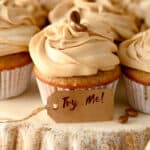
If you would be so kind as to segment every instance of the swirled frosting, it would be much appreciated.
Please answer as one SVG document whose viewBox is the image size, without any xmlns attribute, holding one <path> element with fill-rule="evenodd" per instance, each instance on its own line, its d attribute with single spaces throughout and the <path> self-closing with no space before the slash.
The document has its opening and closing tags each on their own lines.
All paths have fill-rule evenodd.
<svg viewBox="0 0 150 150">
<path fill-rule="evenodd" d="M 148 0 L 122 0 L 122 5 L 124 6 L 128 13 L 132 13 L 131 14 L 136 16 L 137 18 L 142 19 L 143 19 L 145 23 L 149 28 L 150 26 L 150 14 L 149 16 L 150 12 L 150 1 Z"/>
<path fill-rule="evenodd" d="M 35 20 L 37 25 L 40 27 L 43 27 L 41 26 L 45 25 L 45 23 L 47 18 L 48 12 L 43 8 L 42 7 L 40 4 L 39 0 L 2 0 L 0 3 L 4 4 L 6 6 L 19 7 L 23 7 L 21 8 L 26 9 L 27 12 L 34 17 Z"/>
<path fill-rule="evenodd" d="M 49 11 L 51 10 L 58 4 L 62 1 L 64 0 L 38 0 L 41 5 L 46 9 Z"/>
<path fill-rule="evenodd" d="M 0 4 L 0 56 L 4 56 L 7 55 L 21 52 L 26 51 L 28 51 L 28 45 L 31 38 L 35 33 L 39 31 L 39 29 L 35 24 L 34 18 L 24 9 L 17 7 L 15 8 L 10 6 L 8 7 L 2 4 Z"/>
<path fill-rule="evenodd" d="M 64 77 L 81 76 L 85 76 L 97 74 L 99 70 L 105 71 L 113 69 L 119 64 L 119 60 L 117 56 L 112 53 L 117 51 L 117 47 L 113 42 L 92 29 L 84 26 L 83 30 L 77 30 L 73 25 L 71 21 L 66 20 L 62 20 L 49 26 L 42 31 L 38 33 L 31 39 L 29 51 L 34 63 L 38 69 L 42 73 L 48 77 Z"/>
<path fill-rule="evenodd" d="M 122 64 L 126 66 L 134 69 L 141 70 L 146 72 L 150 72 L 150 30 L 146 30 L 148 31 L 142 32 L 136 35 L 130 39 L 122 43 L 121 43 L 118 54 L 119 54 L 120 60 Z"/>
<path fill-rule="evenodd" d="M 73 0 L 66 0 L 68 1 L 64 1 L 56 6 L 50 13 L 49 16 L 49 20 L 53 23 L 59 20 L 67 18 L 73 10 L 77 10 L 81 15 L 81 19 L 92 26 L 98 27 L 104 30 L 106 25 L 111 31 L 115 35 L 114 40 L 127 39 L 131 37 L 136 33 L 138 32 L 138 29 L 135 21 L 133 17 L 129 15 L 125 15 L 122 11 L 118 11 L 121 10 L 116 8 L 109 0 L 104 0 L 106 1 L 101 0 L 97 2 L 88 2 L 85 0 L 77 0 L 71 1 Z"/>
<path fill-rule="evenodd" d="M 70 11 L 72 11 L 71 9 L 75 7 L 76 7 L 83 10 L 95 12 L 96 11 L 97 13 L 106 12 L 118 13 L 118 14 L 123 12 L 123 10 L 119 7 L 117 5 L 113 5 L 110 0 L 104 0 L 106 1 L 102 0 L 96 1 L 96 0 L 92 2 L 92 0 L 91 1 L 91 2 L 87 0 L 65 0 L 63 1 L 58 4 L 57 5 L 49 14 L 49 20 L 52 22 L 54 22 L 62 18 Z"/>
</svg>

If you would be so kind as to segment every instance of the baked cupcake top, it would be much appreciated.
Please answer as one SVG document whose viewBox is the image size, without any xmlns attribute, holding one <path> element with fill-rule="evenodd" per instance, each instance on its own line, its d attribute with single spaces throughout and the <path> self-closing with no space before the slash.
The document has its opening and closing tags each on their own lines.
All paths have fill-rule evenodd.
<svg viewBox="0 0 150 150">
<path fill-rule="evenodd" d="M 22 7 L 24 9 L 33 16 L 36 22 L 37 26 L 42 27 L 44 26 L 47 19 L 48 12 L 43 8 L 39 1 L 40 0 L 2 0 L 0 3 L 4 4 L 5 6 L 18 7 Z"/>
<path fill-rule="evenodd" d="M 16 8 L 10 6 L 6 7 L 5 5 L 1 4 L 0 5 L 0 56 L 4 56 L 7 55 L 21 52 L 28 51 L 28 45 L 31 38 L 35 33 L 39 31 L 39 28 L 35 25 L 35 21 L 33 17 L 24 9 L 18 7 L 14 7 Z"/>
<path fill-rule="evenodd" d="M 120 58 L 121 64 L 122 64 L 130 68 L 131 68 L 147 72 L 150 72 L 150 30 L 146 30 L 148 31 L 142 32 L 140 33 L 131 38 L 132 39 L 127 40 L 120 44 L 120 46 L 118 54 Z"/>
<path fill-rule="evenodd" d="M 59 20 L 64 19 L 69 16 L 71 11 L 76 10 L 81 13 L 81 20 L 85 20 L 87 23 L 100 28 L 102 29 L 104 28 L 105 30 L 105 26 L 109 26 L 109 27 L 115 36 L 115 40 L 119 40 L 127 39 L 131 37 L 136 33 L 138 32 L 138 29 L 135 21 L 133 17 L 129 15 L 124 14 L 123 11 L 124 10 L 120 11 L 122 9 L 114 5 L 108 0 L 104 0 L 106 1 L 101 0 L 97 2 L 96 0 L 91 1 L 85 0 L 66 0 L 68 1 L 64 1 L 59 4 L 50 12 L 49 17 L 50 21 L 53 23 Z M 100 26 L 100 24 L 103 24 L 103 27 Z"/>
<path fill-rule="evenodd" d="M 89 29 L 88 27 L 81 23 L 80 16 L 77 11 L 73 11 L 70 16 L 70 19 L 62 20 L 51 25 L 46 28 L 42 31 L 37 34 L 31 39 L 30 46 L 30 54 L 32 58 L 34 63 L 41 73 L 48 77 L 63 77 L 82 76 L 86 76 L 90 75 L 97 74 L 99 70 L 105 71 L 114 69 L 116 65 L 120 64 L 117 56 L 113 53 L 117 51 L 117 47 L 112 41 L 107 38 L 103 36 L 92 28 Z"/>
</svg>

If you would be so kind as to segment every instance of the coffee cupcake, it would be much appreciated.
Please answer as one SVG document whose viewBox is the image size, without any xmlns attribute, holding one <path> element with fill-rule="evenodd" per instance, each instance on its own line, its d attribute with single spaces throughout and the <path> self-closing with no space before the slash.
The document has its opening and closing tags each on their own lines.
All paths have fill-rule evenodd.
<svg viewBox="0 0 150 150">
<path fill-rule="evenodd" d="M 32 66 L 32 62 L 28 52 L 28 47 L 29 41 L 34 34 L 39 31 L 39 29 L 35 24 L 35 22 L 31 15 L 27 13 L 27 11 L 21 8 L 14 8 L 10 6 L 8 7 L 2 4 L 0 4 L 0 82 L 0 99 L 4 99 L 12 97 L 19 95 L 25 91 L 29 83 L 31 75 Z"/>
<path fill-rule="evenodd" d="M 114 35 L 114 40 L 118 41 L 122 41 L 126 39 L 128 39 L 138 32 L 138 29 L 135 18 L 130 15 L 127 15 L 118 5 L 114 5 L 111 1 L 100 1 L 72 0 L 66 0 L 68 1 L 63 1 L 54 8 L 49 14 L 49 19 L 51 23 L 57 22 L 57 21 L 65 19 L 69 16 L 70 16 L 70 12 L 74 11 L 75 10 L 79 12 L 81 17 L 82 22 L 84 22 L 84 24 L 90 24 L 102 30 L 106 28 L 101 26 L 108 26 L 109 29 L 111 29 L 111 31 Z M 111 32 L 110 31 L 106 31 L 109 32 Z"/>
<path fill-rule="evenodd" d="M 107 88 L 111 89 L 115 92 L 116 86 L 120 75 L 119 58 L 113 53 L 117 53 L 117 46 L 110 40 L 93 29 L 89 28 L 83 24 L 81 24 L 79 12 L 73 11 L 70 16 L 70 19 L 60 21 L 49 26 L 42 31 L 37 34 L 31 39 L 29 51 L 35 65 L 34 67 L 34 71 L 37 81 L 41 95 L 42 100 L 45 105 L 47 102 L 47 98 L 55 91 L 61 91 L 83 89 L 88 89 Z"/>
<path fill-rule="evenodd" d="M 150 113 L 150 30 L 147 30 L 147 31 L 139 33 L 130 39 L 122 43 L 120 46 L 118 54 L 120 58 L 121 63 L 123 66 L 123 71 L 125 79 L 126 90 L 129 103 L 132 107 L 142 112 L 149 113 Z"/>
</svg>

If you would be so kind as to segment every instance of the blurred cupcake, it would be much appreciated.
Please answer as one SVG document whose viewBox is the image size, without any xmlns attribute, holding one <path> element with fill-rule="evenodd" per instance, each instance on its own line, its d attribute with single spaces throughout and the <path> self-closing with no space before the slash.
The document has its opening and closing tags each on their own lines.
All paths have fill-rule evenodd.
<svg viewBox="0 0 150 150">
<path fill-rule="evenodd" d="M 21 8 L 14 8 L 10 6 L 8 7 L 2 4 L 0 4 L 0 82 L 0 99 L 4 99 L 19 95 L 20 94 L 24 92 L 28 85 L 30 80 L 32 67 L 32 62 L 28 53 L 28 47 L 29 41 L 34 34 L 39 31 L 39 29 L 35 24 L 35 22 L 31 15 L 27 13 L 27 11 Z"/>
<path fill-rule="evenodd" d="M 83 22 L 88 25 L 89 24 L 92 26 L 96 26 L 96 28 L 103 30 L 103 28 L 106 29 L 101 25 L 107 26 L 111 31 L 114 35 L 114 40 L 119 41 L 121 41 L 125 39 L 128 39 L 138 32 L 138 29 L 135 18 L 130 15 L 125 14 L 121 8 L 117 5 L 115 5 L 109 1 L 102 1 L 104 0 L 96 1 L 76 0 L 65 0 L 67 1 L 63 1 L 56 6 L 49 14 L 49 20 L 53 23 L 66 18 L 69 16 L 71 11 L 75 10 L 79 12 L 81 16 L 81 22 Z M 96 17 L 97 19 L 94 18 Z M 109 32 L 110 32 L 110 31 L 106 31 Z"/>
<path fill-rule="evenodd" d="M 115 92 L 116 86 L 120 75 L 119 58 L 113 53 L 117 52 L 117 48 L 115 44 L 110 40 L 104 36 L 100 35 L 103 33 L 96 32 L 93 28 L 89 28 L 80 22 L 80 15 L 77 11 L 73 11 L 70 15 L 70 19 L 60 21 L 49 26 L 42 31 L 37 34 L 31 39 L 29 51 L 35 65 L 34 68 L 34 72 L 37 80 L 43 103 L 46 104 L 47 102 L 47 98 L 55 91 L 61 91 L 81 89 L 88 89 L 107 88 L 111 89 Z"/>
<path fill-rule="evenodd" d="M 128 100 L 130 105 L 134 108 L 142 112 L 149 113 L 150 113 L 150 30 L 147 30 L 147 31 L 139 33 L 130 39 L 122 43 L 121 43 L 118 54 L 120 58 L 121 63 L 123 66 L 123 71 L 125 79 L 126 89 Z"/>
<path fill-rule="evenodd" d="M 150 1 L 148 0 L 123 0 L 121 1 L 120 2 L 128 14 L 130 14 L 136 16 L 139 20 L 140 18 L 141 23 L 141 27 L 142 29 L 140 30 L 143 30 L 143 23 L 145 28 L 146 27 L 147 30 L 150 26 L 150 20 L 149 16 L 150 12 Z"/>
<path fill-rule="evenodd" d="M 45 7 L 44 9 L 38 0 L 2 0 L 0 3 L 5 5 L 6 6 L 10 6 L 15 8 L 16 7 L 22 7 L 24 9 L 33 16 L 38 27 L 42 28 L 43 27 L 47 24 L 48 20 L 47 22 L 48 10 L 45 10 Z"/>
</svg>

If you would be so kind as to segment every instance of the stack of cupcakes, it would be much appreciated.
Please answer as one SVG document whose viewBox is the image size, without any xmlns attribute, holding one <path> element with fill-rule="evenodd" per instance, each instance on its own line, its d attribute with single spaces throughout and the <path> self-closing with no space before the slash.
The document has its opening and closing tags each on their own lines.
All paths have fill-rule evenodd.
<svg viewBox="0 0 150 150">
<path fill-rule="evenodd" d="M 149 39 L 149 30 L 141 33 L 137 33 L 141 30 L 146 30 L 149 25 L 148 15 L 150 11 L 146 8 L 149 8 L 149 2 L 143 1 L 133 2 L 135 1 L 127 1 L 125 0 L 121 1 L 111 0 L 105 1 L 68 0 L 69 1 L 64 1 L 59 4 L 51 11 L 49 15 L 49 19 L 52 23 L 57 24 L 56 22 L 62 22 L 59 20 L 65 20 L 70 14 L 74 10 L 80 13 L 81 19 L 81 24 L 83 24 L 87 27 L 89 32 L 93 31 L 95 33 L 107 38 L 113 42 L 116 41 L 122 42 L 120 43 L 118 55 L 119 53 L 119 58 L 123 66 L 122 68 L 126 83 L 128 99 L 129 99 L 129 104 L 133 107 L 138 110 L 146 113 L 150 113 L 150 108 L 148 105 L 150 100 L 149 100 L 149 71 L 148 67 L 149 59 L 148 49 L 149 45 L 148 43 Z M 52 47 L 57 48 L 53 44 Z M 131 7 L 137 9 L 131 9 L 130 5 Z M 57 26 L 56 28 L 55 32 L 57 30 Z M 53 43 L 52 41 L 48 43 Z M 35 72 L 37 73 L 37 69 Z"/>
<path fill-rule="evenodd" d="M 46 105 L 48 97 L 55 91 L 63 91 L 70 90 L 83 89 L 107 88 L 111 88 L 115 92 L 116 86 L 121 73 L 119 65 L 119 59 L 117 55 L 118 51 L 117 44 L 116 46 L 115 41 L 121 42 L 130 38 L 135 35 L 138 31 L 138 26 L 135 18 L 130 15 L 125 13 L 124 7 L 121 8 L 119 3 L 114 3 L 110 1 L 99 1 L 73 0 L 67 0 L 60 3 L 51 11 L 49 15 L 49 19 L 52 24 L 47 27 L 39 33 L 35 35 L 32 39 L 30 43 L 30 54 L 35 65 L 34 68 L 34 73 L 36 77 L 39 88 L 44 105 Z"/>
<path fill-rule="evenodd" d="M 34 73 L 36 77 L 40 91 L 43 103 L 46 105 L 48 97 L 55 91 L 61 91 L 82 89 L 86 90 L 106 88 L 112 89 L 115 94 L 116 85 L 121 74 L 121 70 L 119 65 L 121 60 L 123 74 L 125 78 L 127 90 L 127 95 L 131 106 L 138 110 L 146 113 L 150 113 L 149 100 L 150 95 L 149 58 L 149 40 L 150 32 L 148 29 L 150 23 L 148 18 L 150 2 L 144 0 L 140 0 L 136 2 L 129 0 L 128 1 L 124 0 L 121 1 L 117 0 L 98 1 L 94 0 L 68 0 L 60 2 L 49 14 L 43 7 L 49 0 L 45 1 L 27 0 L 26 1 L 14 0 L 11 1 L 5 0 L 0 1 L 0 70 L 1 75 L 0 94 L 0 99 L 12 97 L 21 94 L 27 87 L 31 75 L 32 65 L 31 57 L 34 63 Z M 46 25 L 47 18 L 52 23 L 38 33 L 40 26 L 40 28 Z M 142 30 L 146 30 L 143 32 L 137 33 Z M 28 44 L 29 47 L 30 57 L 28 51 Z"/>
</svg>

